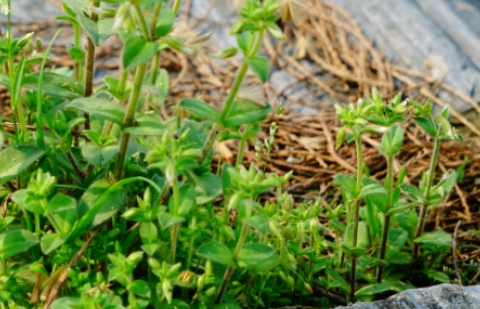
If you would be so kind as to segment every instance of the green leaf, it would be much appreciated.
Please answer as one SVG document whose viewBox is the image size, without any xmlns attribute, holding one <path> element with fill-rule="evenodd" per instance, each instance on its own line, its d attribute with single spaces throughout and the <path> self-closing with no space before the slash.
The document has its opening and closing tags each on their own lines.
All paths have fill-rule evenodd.
<svg viewBox="0 0 480 309">
<path fill-rule="evenodd" d="M 45 211 L 44 207 L 45 197 L 41 196 L 32 195 L 30 190 L 26 189 L 22 189 L 14 192 L 12 196 L 12 200 L 24 209 L 35 214 L 44 216 Z"/>
<path fill-rule="evenodd" d="M 433 125 L 427 118 L 419 117 L 418 118 L 414 118 L 413 121 L 418 125 L 428 134 L 432 137 L 436 137 L 437 133 L 437 131 L 435 127 Z"/>
<path fill-rule="evenodd" d="M 75 109 L 80 110 L 95 116 L 102 120 L 108 120 L 113 122 L 123 127 L 123 122 L 125 115 L 125 110 L 122 106 L 113 103 L 107 100 L 106 100 L 93 97 L 89 98 L 83 98 L 74 100 L 66 105 L 66 109 Z"/>
<path fill-rule="evenodd" d="M 36 147 L 32 146 L 13 146 L 0 151 L 0 185 L 4 184 L 30 167 L 35 161 L 43 156 L 44 151 Z"/>
<path fill-rule="evenodd" d="M 157 23 L 155 29 L 155 37 L 157 38 L 166 36 L 172 29 L 175 18 L 175 17 L 172 10 L 169 5 L 165 4 L 162 4 L 162 7 L 159 15 L 157 19 Z"/>
<path fill-rule="evenodd" d="M 158 50 L 159 46 L 157 42 L 151 42 L 144 39 L 138 36 L 131 34 L 127 34 L 124 40 L 124 46 L 123 59 L 122 61 L 124 70 L 128 70 L 141 64 L 148 63 L 155 55 Z"/>
<path fill-rule="evenodd" d="M 255 243 L 249 244 L 244 244 L 237 258 L 238 265 L 241 267 L 250 268 L 254 267 L 258 264 L 263 262 L 275 256 L 275 250 L 271 247 L 265 244 Z"/>
<path fill-rule="evenodd" d="M 384 187 L 378 183 L 374 182 L 376 183 L 372 183 L 365 186 L 361 189 L 361 197 L 365 197 L 370 195 L 381 194 L 385 194 L 386 196 L 386 191 Z"/>
<path fill-rule="evenodd" d="M 415 243 L 429 244 L 434 245 L 449 247 L 451 247 L 453 241 L 451 235 L 443 231 L 438 231 L 436 232 L 426 233 L 419 237 L 414 240 Z"/>
<path fill-rule="evenodd" d="M 439 282 L 444 283 L 450 283 L 450 279 L 448 275 L 443 272 L 437 271 L 431 269 L 427 269 L 422 271 L 429 277 Z"/>
<path fill-rule="evenodd" d="M 212 173 L 208 172 L 200 175 L 196 175 L 194 179 L 196 196 L 195 198 L 197 204 L 201 205 L 206 203 L 212 201 L 221 195 L 223 190 L 222 183 L 221 179 L 216 175 Z"/>
<path fill-rule="evenodd" d="M 336 174 L 333 178 L 333 184 L 338 187 L 339 187 L 343 190 L 345 190 L 348 194 L 350 199 L 352 199 L 356 197 L 356 182 L 355 177 L 344 174 Z"/>
<path fill-rule="evenodd" d="M 119 152 L 119 145 L 110 145 L 102 147 L 99 147 L 90 143 L 91 144 L 85 144 L 81 149 L 82 155 L 85 160 L 89 163 L 96 167 L 101 168 L 105 168 L 113 159 Z"/>
<path fill-rule="evenodd" d="M 83 13 L 77 14 L 78 19 L 83 29 L 85 29 L 87 36 L 91 39 L 95 46 L 99 46 L 114 33 L 113 28 L 114 23 L 114 19 L 106 19 L 100 20 L 96 23 L 89 18 Z"/>
<path fill-rule="evenodd" d="M 82 308 L 84 305 L 84 301 L 79 297 L 60 297 L 62 298 L 57 298 L 52 304 L 50 308 L 53 309 L 57 309 L 76 308 Z"/>
<path fill-rule="evenodd" d="M 256 57 L 249 59 L 245 59 L 246 62 L 249 66 L 255 73 L 258 76 L 262 83 L 264 83 L 268 80 L 269 70 L 269 64 L 268 59 L 262 56 L 256 56 Z"/>
<path fill-rule="evenodd" d="M 6 259 L 11 257 L 17 254 L 27 250 L 38 243 L 38 240 L 32 232 L 25 230 L 9 230 L 11 231 L 6 231 L 0 234 L 0 259 Z"/>
<path fill-rule="evenodd" d="M 179 106 L 184 109 L 196 115 L 198 115 L 208 120 L 215 122 L 218 120 L 218 114 L 216 110 L 212 107 L 202 100 L 198 99 L 183 99 L 179 101 Z"/>
<path fill-rule="evenodd" d="M 267 103 L 265 106 L 261 106 L 244 101 L 234 101 L 234 103 L 228 114 L 226 118 L 223 122 L 223 125 L 227 127 L 238 127 L 245 124 L 249 124 L 256 123 L 262 120 L 266 119 L 271 110 L 271 106 Z"/>
<path fill-rule="evenodd" d="M 368 250 L 369 248 L 368 228 L 366 223 L 364 222 L 359 222 L 358 225 L 357 244 L 357 248 L 359 248 L 363 250 Z M 352 250 L 354 249 L 353 245 L 354 227 L 353 223 L 349 225 L 348 224 L 345 234 L 344 241 L 344 245 L 348 247 Z"/>
<path fill-rule="evenodd" d="M 165 134 L 165 127 L 162 122 L 163 122 L 160 116 L 155 114 L 140 114 L 136 119 L 136 125 L 131 127 L 125 128 L 124 132 L 134 135 L 151 136 L 159 136 Z"/>
<path fill-rule="evenodd" d="M 235 265 L 233 259 L 233 255 L 229 248 L 223 244 L 219 243 L 205 243 L 199 247 L 197 251 L 197 255 L 204 258 L 220 264 L 234 267 Z"/>
<path fill-rule="evenodd" d="M 58 96 L 63 98 L 72 99 L 80 98 L 83 94 L 83 85 L 74 79 L 60 74 L 49 72 L 44 72 L 43 74 L 42 91 L 43 93 L 54 96 Z M 38 86 L 38 81 L 40 73 L 36 72 L 26 76 L 22 79 L 22 83 L 25 87 L 37 90 Z"/>
<path fill-rule="evenodd" d="M 404 135 L 403 130 L 399 125 L 395 125 L 390 127 L 388 131 L 383 136 L 381 144 L 379 147 L 381 153 L 387 156 L 393 156 L 397 154 L 400 150 L 403 143 L 403 139 Z"/>
<path fill-rule="evenodd" d="M 74 198 L 61 194 L 56 194 L 49 202 L 45 213 L 49 220 L 55 228 L 56 231 L 61 235 L 65 235 L 69 234 L 75 223 L 77 219 L 77 206 L 76 201 Z"/>
<path fill-rule="evenodd" d="M 164 104 L 168 96 L 170 84 L 169 81 L 169 76 L 168 72 L 164 69 L 160 69 L 157 74 L 156 80 L 155 83 L 155 90 L 157 90 L 152 93 L 152 102 L 158 106 L 160 106 Z"/>
<path fill-rule="evenodd" d="M 62 237 L 62 236 L 56 233 L 48 233 L 42 237 L 40 242 L 40 246 L 43 253 L 47 255 L 48 254 L 52 252 L 56 249 L 63 245 L 66 239 L 66 237 Z"/>
<path fill-rule="evenodd" d="M 243 222 L 247 224 L 256 230 L 262 235 L 265 235 L 268 231 L 268 224 L 264 216 L 260 214 L 254 216 L 252 216 L 243 220 Z"/>
<path fill-rule="evenodd" d="M 150 298 L 151 292 L 150 288 L 147 282 L 143 280 L 135 280 L 127 286 L 127 290 L 132 293 L 138 296 L 145 298 Z"/>
<path fill-rule="evenodd" d="M 185 218 L 183 217 L 173 215 L 167 212 L 160 212 L 158 215 L 158 220 L 160 224 L 163 229 L 166 229 L 176 224 L 178 224 L 185 221 Z"/>
<path fill-rule="evenodd" d="M 390 287 L 386 284 L 382 283 L 378 283 L 376 284 L 371 284 L 364 287 L 355 292 L 355 296 L 358 297 L 366 296 L 370 296 L 384 292 L 390 290 Z"/>
<path fill-rule="evenodd" d="M 424 199 L 423 194 L 418 188 L 410 184 L 403 183 L 405 184 L 401 184 L 400 187 L 401 191 L 407 194 L 411 198 L 415 200 L 421 201 Z"/>
<path fill-rule="evenodd" d="M 110 218 L 125 205 L 125 190 L 118 188 L 118 189 L 111 191 L 108 196 L 98 208 L 94 215 L 92 222 L 91 221 L 92 226 L 96 226 Z M 79 216 L 82 217 L 86 216 L 94 207 L 99 199 L 112 185 L 107 180 L 101 179 L 91 185 L 83 195 L 79 203 L 78 208 Z"/>
</svg>

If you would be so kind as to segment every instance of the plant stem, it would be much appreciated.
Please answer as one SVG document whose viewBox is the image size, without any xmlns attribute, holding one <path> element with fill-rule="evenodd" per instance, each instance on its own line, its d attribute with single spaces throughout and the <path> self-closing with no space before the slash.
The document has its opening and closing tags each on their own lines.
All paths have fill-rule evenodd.
<svg viewBox="0 0 480 309">
<path fill-rule="evenodd" d="M 236 162 L 235 166 L 237 167 L 241 165 L 243 160 L 243 155 L 245 147 L 246 142 L 245 138 L 242 137 L 240 141 L 239 147 L 237 155 Z"/>
<path fill-rule="evenodd" d="M 137 67 L 135 76 L 134 87 L 130 97 L 126 115 L 124 121 L 124 129 L 125 129 L 133 125 L 134 121 L 135 114 L 138 103 L 139 98 L 146 69 L 146 64 L 141 64 Z M 116 181 L 121 180 L 126 153 L 127 151 L 130 134 L 123 132 L 122 134 L 119 155 L 116 164 L 114 172 L 114 177 Z"/>
<path fill-rule="evenodd" d="M 177 15 L 181 4 L 181 0 L 175 0 L 172 11 L 174 16 L 176 16 Z"/>
<path fill-rule="evenodd" d="M 180 200 L 179 187 L 178 182 L 177 175 L 174 175 L 172 183 L 173 197 L 174 204 L 173 213 L 174 216 L 177 216 L 179 211 L 180 205 Z M 174 264 L 175 262 L 177 244 L 180 225 L 179 223 L 175 223 L 173 227 L 171 233 L 171 263 Z"/>
<path fill-rule="evenodd" d="M 224 106 L 221 111 L 220 115 L 220 119 L 221 121 L 225 120 L 226 117 L 231 108 L 238 91 L 248 70 L 248 66 L 249 67 L 247 63 L 244 59 L 236 77 L 233 84 L 228 97 Z"/>
<path fill-rule="evenodd" d="M 393 159 L 393 155 L 387 155 L 387 171 L 385 187 L 386 187 L 386 195 L 387 199 L 386 204 L 386 211 L 382 239 L 380 255 L 380 259 L 384 261 L 385 257 L 386 249 L 388 237 L 388 232 L 390 223 L 391 215 L 388 211 L 393 207 L 393 196 L 394 186 L 393 182 L 394 180 Z M 377 284 L 382 282 L 383 271 L 384 267 L 379 264 L 377 274 Z"/>
<path fill-rule="evenodd" d="M 95 45 L 92 39 L 89 36 L 87 42 L 87 47 L 85 71 L 84 97 L 89 97 L 92 95 L 93 89 L 94 64 L 95 60 Z M 85 129 L 90 129 L 90 117 L 86 112 L 85 117 Z M 98 23 L 98 16 L 92 9 L 90 18 L 94 23 Z M 93 1 L 93 7 L 99 7 L 99 1 Z"/>
<path fill-rule="evenodd" d="M 53 43 L 62 30 L 63 29 L 59 29 L 55 34 L 49 44 L 45 53 L 41 64 L 39 76 L 38 80 L 37 93 L 37 107 L 36 124 L 37 142 L 37 146 L 41 149 L 45 149 L 45 145 L 43 123 L 43 79 L 47 58 L 50 52 Z"/>
<path fill-rule="evenodd" d="M 360 200 L 359 196 L 361 192 L 361 187 L 363 171 L 363 160 L 362 147 L 361 134 L 356 139 L 357 168 L 356 194 L 357 198 L 355 202 L 354 217 L 354 226 L 352 246 L 355 248 L 357 247 L 358 232 L 359 218 Z M 356 281 L 356 271 L 357 257 L 353 256 L 351 258 L 351 271 L 350 294 L 350 301 L 353 302 L 355 297 Z"/>
<path fill-rule="evenodd" d="M 431 193 L 431 189 L 435 176 L 435 172 L 438 160 L 440 149 L 441 140 L 438 138 L 434 138 L 433 152 L 427 176 L 427 182 L 425 188 L 424 197 L 424 201 L 421 207 L 419 217 L 419 221 L 415 233 L 414 239 L 415 239 L 421 236 L 423 232 L 425 224 L 426 216 L 427 209 L 430 198 Z M 419 244 L 414 242 L 413 251 L 413 256 L 416 260 L 418 258 Z"/>
<path fill-rule="evenodd" d="M 238 242 L 237 242 L 235 250 L 233 254 L 233 259 L 236 263 L 236 260 L 242 248 L 246 238 L 248 231 L 249 226 L 245 223 L 243 223 L 242 228 Z M 230 278 L 233 268 L 232 266 L 229 266 L 226 271 L 220 288 L 215 301 L 215 305 L 220 303 L 222 299 Z"/>
</svg>

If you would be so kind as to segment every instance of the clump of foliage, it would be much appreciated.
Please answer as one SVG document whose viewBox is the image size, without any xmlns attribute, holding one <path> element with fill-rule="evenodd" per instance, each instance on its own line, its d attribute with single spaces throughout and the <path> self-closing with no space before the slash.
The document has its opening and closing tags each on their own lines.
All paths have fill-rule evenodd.
<svg viewBox="0 0 480 309">
<path fill-rule="evenodd" d="M 178 36 L 173 30 L 181 2 L 121 0 L 64 0 L 65 15 L 58 18 L 72 23 L 75 41 L 68 51 L 75 65 L 67 73 L 44 68 L 57 33 L 42 56 L 31 53 L 31 34 L 13 39 L 10 18 L 10 1 L 2 0 L 2 7 L 8 18 L 6 35 L 0 39 L 0 83 L 9 88 L 14 133 L 0 132 L 0 195 L 3 200 L 0 221 L 0 308 L 195 308 L 279 307 L 291 304 L 328 305 L 330 301 L 344 303 L 343 293 L 353 299 L 367 299 L 386 290 L 401 291 L 417 281 L 402 269 L 417 263 L 421 266 L 417 275 L 444 282 L 450 279 L 438 270 L 439 262 L 447 253 L 452 237 L 441 231 L 423 233 L 426 212 L 440 202 L 452 188 L 456 177 L 454 171 L 435 183 L 435 172 L 441 140 L 460 138 L 448 121 L 448 109 L 432 117 L 432 105 L 401 101 L 400 95 L 385 104 L 375 90 L 372 99 L 362 100 L 355 106 L 337 107 L 338 116 L 345 127 L 340 131 L 338 147 L 346 140 L 357 144 L 358 172 L 356 176 L 338 175 L 334 179 L 342 191 L 344 204 L 321 207 L 320 201 L 295 205 L 292 196 L 281 190 L 292 174 L 266 173 L 252 163 L 248 168 L 242 165 L 243 153 L 249 143 L 256 143 L 261 121 L 272 111 L 269 104 L 239 93 L 248 69 L 252 70 L 263 84 L 269 76 L 269 60 L 258 55 L 264 35 L 282 39 L 283 35 L 276 23 L 278 11 L 288 19 L 296 1 L 250 0 L 244 4 L 240 19 L 229 32 L 237 38 L 238 46 L 222 50 L 218 56 L 230 57 L 239 52 L 244 56 L 224 105 L 217 109 L 197 98 L 179 100 L 170 119 L 162 119 L 156 111 L 164 104 L 168 91 L 168 72 L 159 68 L 161 54 L 168 48 L 193 56 L 211 35 Z M 401 125 L 408 109 L 413 113 L 414 120 L 434 141 L 432 163 L 418 187 L 405 183 L 406 168 L 394 179 L 393 160 L 400 150 L 404 138 Z M 92 85 L 95 49 L 114 33 L 124 41 L 119 77 L 106 76 L 99 86 Z M 365 175 L 362 157 L 362 136 L 368 133 L 383 134 L 380 150 L 388 164 L 384 185 Z M 213 144 L 229 139 L 237 140 L 240 146 L 235 165 L 226 164 L 212 171 Z M 329 228 L 338 235 L 333 243 L 323 236 L 324 228 L 317 219 L 322 212 L 329 217 Z M 276 128 L 273 122 L 265 147 L 270 151 Z M 273 190 L 277 199 L 263 201 L 259 196 Z M 88 40 L 85 50 L 80 43 L 82 33 Z M 352 262 L 350 276 L 348 272 L 347 258 Z M 413 209 L 420 205 L 420 215 Z"/>
</svg>

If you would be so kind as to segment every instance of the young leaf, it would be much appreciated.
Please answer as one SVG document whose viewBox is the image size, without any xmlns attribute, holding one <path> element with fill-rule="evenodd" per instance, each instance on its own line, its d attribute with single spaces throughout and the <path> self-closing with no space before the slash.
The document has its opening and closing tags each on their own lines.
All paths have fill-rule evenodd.
<svg viewBox="0 0 480 309">
<path fill-rule="evenodd" d="M 414 118 L 413 121 L 418 125 L 428 134 L 432 137 L 436 137 L 437 133 L 437 131 L 433 124 L 427 118 L 419 117 L 418 118 Z"/>
<path fill-rule="evenodd" d="M 256 230 L 262 235 L 265 235 L 268 231 L 268 224 L 264 216 L 260 214 L 259 214 L 247 218 L 242 221 L 247 224 Z"/>
<path fill-rule="evenodd" d="M 268 60 L 264 57 L 260 56 L 256 56 L 256 57 L 249 59 L 245 59 L 246 62 L 249 66 L 255 73 L 258 76 L 262 83 L 264 83 L 268 80 L 269 70 L 269 64 Z"/>
<path fill-rule="evenodd" d="M 347 175 L 343 174 L 336 174 L 333 178 L 335 186 L 339 187 L 343 190 L 345 190 L 348 194 L 350 199 L 352 199 L 356 197 L 356 181 L 354 177 L 352 176 Z"/>
<path fill-rule="evenodd" d="M 150 42 L 138 36 L 131 34 L 127 34 L 123 41 L 125 41 L 123 54 L 123 58 L 122 62 L 124 70 L 128 70 L 141 64 L 147 63 L 154 57 L 158 50 L 159 45 L 155 42 Z"/>
<path fill-rule="evenodd" d="M 165 4 L 163 4 L 159 15 L 157 19 L 157 23 L 155 29 L 155 37 L 157 38 L 166 36 L 172 29 L 175 18 L 175 17 L 172 10 L 169 5 Z"/>
<path fill-rule="evenodd" d="M 183 99 L 179 101 L 179 106 L 192 113 L 196 115 L 198 115 L 204 118 L 213 122 L 216 122 L 218 119 L 218 114 L 216 110 L 212 107 L 202 100 L 196 99 Z"/>
<path fill-rule="evenodd" d="M 451 234 L 449 234 L 443 231 L 435 231 L 437 232 L 426 233 L 414 240 L 415 243 L 429 244 L 448 247 L 451 247 L 452 243 L 452 238 Z"/>
<path fill-rule="evenodd" d="M 74 225 L 77 219 L 77 208 L 76 201 L 74 198 L 61 194 L 57 194 L 50 200 L 47 206 L 45 213 L 49 220 L 55 228 L 56 231 L 61 235 L 66 235 L 70 232 Z"/>
<path fill-rule="evenodd" d="M 33 146 L 22 146 L 16 146 L 10 147 L 0 151 L 0 162 L 2 163 L 0 166 L 0 185 L 2 185 L 15 177 L 24 171 L 38 159 L 42 157 L 45 151 Z"/>
<path fill-rule="evenodd" d="M 245 124 L 249 124 L 256 123 L 262 120 L 266 119 L 271 110 L 271 107 L 268 103 L 264 106 L 260 106 L 247 102 L 239 101 L 235 101 L 225 120 L 223 121 L 223 125 L 227 127 L 238 127 Z"/>
<path fill-rule="evenodd" d="M 159 115 L 153 114 L 142 114 L 137 117 L 135 126 L 125 128 L 125 132 L 133 135 L 152 136 L 159 136 L 165 134 L 165 127 L 162 122 L 163 122 Z"/>
<path fill-rule="evenodd" d="M 109 120 L 123 127 L 123 122 L 125 115 L 125 110 L 122 106 L 113 103 L 107 100 L 92 97 L 90 98 L 83 98 L 74 100 L 66 105 L 66 109 L 75 109 L 83 111 L 97 117 L 102 120 Z"/>
<path fill-rule="evenodd" d="M 378 284 L 374 284 L 368 285 L 358 290 L 355 294 L 356 297 L 369 296 L 385 292 L 386 291 L 390 290 L 389 286 L 387 284 L 381 283 L 376 283 Z"/>
<path fill-rule="evenodd" d="M 47 255 L 48 254 L 52 252 L 56 249 L 60 247 L 64 243 L 66 238 L 63 237 L 56 233 L 48 233 L 42 237 L 40 242 L 40 246 L 43 253 Z"/>
<path fill-rule="evenodd" d="M 223 265 L 231 266 L 235 266 L 233 259 L 233 255 L 229 248 L 223 244 L 219 243 L 205 243 L 199 247 L 196 254 L 204 258 Z"/>
<path fill-rule="evenodd" d="M 237 258 L 238 266 L 243 267 L 250 268 L 256 266 L 257 264 L 262 263 L 273 257 L 275 254 L 275 250 L 271 247 L 265 244 L 255 243 L 250 244 L 245 244 L 242 248 Z"/>
<path fill-rule="evenodd" d="M 145 298 L 150 298 L 151 292 L 150 288 L 147 282 L 143 280 L 135 280 L 127 286 L 127 290 L 138 296 Z"/>
<path fill-rule="evenodd" d="M 125 202 L 125 190 L 118 188 L 116 190 L 110 191 L 108 196 L 98 208 L 93 217 L 91 223 L 94 227 L 99 224 L 112 217 L 118 210 L 122 208 Z M 91 185 L 83 195 L 78 205 L 79 216 L 82 217 L 86 215 L 92 210 L 101 196 L 105 194 L 112 185 L 107 180 L 101 179 Z"/>
<path fill-rule="evenodd" d="M 38 243 L 38 241 L 34 234 L 29 231 L 25 230 L 10 230 L 0 234 L 0 259 L 6 259 L 11 257 L 17 254 L 27 250 Z"/>
<path fill-rule="evenodd" d="M 76 80 L 72 78 L 59 74 L 51 72 L 44 72 L 43 75 L 42 88 L 42 92 L 49 95 L 63 97 L 61 98 L 73 99 L 80 98 L 83 94 L 83 85 Z M 26 76 L 22 79 L 22 83 L 25 87 L 30 88 L 37 90 L 40 73 L 36 72 Z"/>
</svg>

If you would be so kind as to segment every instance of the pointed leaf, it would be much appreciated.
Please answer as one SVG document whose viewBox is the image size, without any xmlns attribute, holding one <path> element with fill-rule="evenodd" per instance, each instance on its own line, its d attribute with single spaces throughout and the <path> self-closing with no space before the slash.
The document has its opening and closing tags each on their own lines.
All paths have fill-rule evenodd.
<svg viewBox="0 0 480 309">
<path fill-rule="evenodd" d="M 46 215 L 54 227 L 57 232 L 61 235 L 66 235 L 70 232 L 74 225 L 77 219 L 77 206 L 76 201 L 74 198 L 61 194 L 57 194 L 48 203 L 46 211 Z"/>
<path fill-rule="evenodd" d="M 247 224 L 256 230 L 262 235 L 265 235 L 268 231 L 268 224 L 264 216 L 260 214 L 254 216 L 252 216 L 243 220 L 243 222 Z"/>
<path fill-rule="evenodd" d="M 245 124 L 249 124 L 256 123 L 262 120 L 266 119 L 271 110 L 271 106 L 267 103 L 265 106 L 261 106 L 244 101 L 235 101 L 233 106 L 229 112 L 226 118 L 223 122 L 223 125 L 227 127 L 238 127 Z"/>
<path fill-rule="evenodd" d="M 10 231 L 6 231 L 0 234 L 0 259 L 6 259 L 27 250 L 38 243 L 38 241 L 34 234 L 29 231 L 25 230 L 12 230 Z"/>
<path fill-rule="evenodd" d="M 13 146 L 0 151 L 0 185 L 2 185 L 15 177 L 24 171 L 38 159 L 42 157 L 45 152 L 40 149 L 33 146 Z"/>
<path fill-rule="evenodd" d="M 233 255 L 229 248 L 223 244 L 219 243 L 205 243 L 199 247 L 196 254 L 204 258 L 223 265 L 231 266 L 235 266 L 233 259 Z"/>
<path fill-rule="evenodd" d="M 368 285 L 358 290 L 355 294 L 356 297 L 369 296 L 385 292 L 386 291 L 390 290 L 390 288 L 387 284 L 381 283 L 376 283 L 378 284 L 374 284 Z"/>
<path fill-rule="evenodd" d="M 66 239 L 66 238 L 63 237 L 56 233 L 48 233 L 42 237 L 40 242 L 40 246 L 43 253 L 47 255 L 48 254 L 52 252 L 56 249 L 63 245 Z"/>
<path fill-rule="evenodd" d="M 125 132 L 133 135 L 152 136 L 159 136 L 165 134 L 165 127 L 162 122 L 163 122 L 159 115 L 151 114 L 143 114 L 136 117 L 136 126 L 129 127 L 124 130 Z"/>
<path fill-rule="evenodd" d="M 100 99 L 93 97 L 89 98 L 83 98 L 74 100 L 66 105 L 66 109 L 77 109 L 85 112 L 104 120 L 109 120 L 123 127 L 123 122 L 125 115 L 125 109 L 119 105 L 113 103 L 107 100 Z"/>
<path fill-rule="evenodd" d="M 250 268 L 255 266 L 259 263 L 262 263 L 267 260 L 271 258 L 275 255 L 275 250 L 271 247 L 265 244 L 255 243 L 250 244 L 245 244 L 242 248 L 237 258 L 238 266 L 243 267 Z"/>
<path fill-rule="evenodd" d="M 218 118 L 218 114 L 216 110 L 212 107 L 202 100 L 196 99 L 183 99 L 179 102 L 179 106 L 196 115 L 198 115 L 208 120 L 215 122 Z"/>
<path fill-rule="evenodd" d="M 245 59 L 246 62 L 249 66 L 255 73 L 258 76 L 262 83 L 264 83 L 268 80 L 269 70 L 269 61 L 264 57 L 260 56 L 256 56 L 256 57 L 249 59 Z"/>
<path fill-rule="evenodd" d="M 157 42 L 150 42 L 138 36 L 132 34 L 128 34 L 124 39 L 125 43 L 124 44 L 123 60 L 122 61 L 124 70 L 128 70 L 141 64 L 147 63 L 154 57 L 158 50 L 159 46 Z"/>
</svg>

